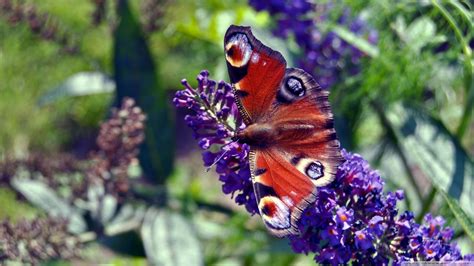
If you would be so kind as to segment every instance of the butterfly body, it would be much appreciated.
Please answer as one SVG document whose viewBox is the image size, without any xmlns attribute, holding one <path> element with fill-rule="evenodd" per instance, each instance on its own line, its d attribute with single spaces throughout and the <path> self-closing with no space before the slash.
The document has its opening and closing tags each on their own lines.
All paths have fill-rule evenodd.
<svg viewBox="0 0 474 266">
<path fill-rule="evenodd" d="M 239 142 L 248 144 L 257 150 L 260 149 L 264 149 L 269 147 L 281 145 L 287 142 L 290 142 L 296 139 L 300 139 L 305 138 L 311 135 L 311 131 L 315 128 L 313 125 L 302 122 L 298 124 L 275 124 L 262 122 L 264 123 L 255 123 L 251 124 L 243 130 L 237 133 L 235 137 Z"/>
<path fill-rule="evenodd" d="M 235 134 L 234 138 L 243 143 L 247 143 L 251 148 L 249 159 L 252 179 L 260 213 L 268 230 L 279 237 L 299 232 L 296 224 L 305 208 L 316 200 L 317 188 L 328 184 L 334 179 L 338 164 L 342 161 L 339 144 L 334 128 L 332 115 L 328 101 L 328 92 L 320 88 L 311 75 L 300 69 L 286 67 L 286 61 L 280 53 L 269 48 L 254 37 L 249 27 L 231 26 L 226 32 L 224 44 L 229 75 L 233 84 L 236 103 L 247 127 Z"/>
</svg>

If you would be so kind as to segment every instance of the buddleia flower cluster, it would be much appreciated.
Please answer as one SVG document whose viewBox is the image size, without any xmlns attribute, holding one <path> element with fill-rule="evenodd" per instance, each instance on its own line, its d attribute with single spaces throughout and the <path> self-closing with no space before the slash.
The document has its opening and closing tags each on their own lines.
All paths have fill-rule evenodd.
<svg viewBox="0 0 474 266">
<path fill-rule="evenodd" d="M 304 55 L 298 59 L 297 65 L 308 72 L 313 74 L 317 78 L 317 82 L 324 88 L 329 88 L 337 81 L 345 77 L 354 75 L 360 72 L 359 64 L 361 59 L 366 55 L 361 50 L 347 42 L 334 32 L 323 29 L 322 25 L 330 19 L 329 14 L 334 13 L 334 4 L 329 1 L 326 3 L 315 3 L 315 1 L 302 0 L 292 1 L 278 1 L 250 0 L 249 3 L 256 11 L 266 11 L 277 21 L 273 31 L 274 35 L 283 38 L 293 37 L 296 42 L 302 50 L 301 54 Z M 378 32 L 370 28 L 362 17 L 353 17 L 349 9 L 345 8 L 337 19 L 333 23 L 348 30 L 353 34 L 368 41 L 370 43 L 375 45 L 378 41 Z"/>
<path fill-rule="evenodd" d="M 219 175 L 219 179 L 223 184 L 222 189 L 225 194 L 230 194 L 235 200 L 237 204 L 244 205 L 248 212 L 255 214 L 258 210 L 252 184 L 249 178 L 250 172 L 247 156 L 249 151 L 249 145 L 232 142 L 231 138 L 236 131 L 246 127 L 239 114 L 234 98 L 231 85 L 223 81 L 217 82 L 209 78 L 208 70 L 204 70 L 197 76 L 198 86 L 195 90 L 184 78 L 181 82 L 185 89 L 177 92 L 173 101 L 174 105 L 179 108 L 186 108 L 192 110 L 193 114 L 185 116 L 185 121 L 189 127 L 193 128 L 193 137 L 198 140 L 198 144 L 203 151 L 202 156 L 205 167 L 210 167 L 215 164 L 216 171 Z"/>
<path fill-rule="evenodd" d="M 342 150 L 342 155 L 346 161 L 339 166 L 334 183 L 319 189 L 316 201 L 307 207 L 298 223 L 301 234 L 288 237 L 293 250 L 298 253 L 313 254 L 316 262 L 327 264 L 340 264 L 347 263 L 384 265 L 392 261 L 397 265 L 404 261 L 447 261 L 474 260 L 474 255 L 462 255 L 458 246 L 452 241 L 453 230 L 444 226 L 443 218 L 426 215 L 423 224 L 416 223 L 411 212 L 398 213 L 397 203 L 405 197 L 402 191 L 383 193 L 384 181 L 376 171 L 359 155 Z M 250 214 L 258 213 L 255 196 L 252 186 L 248 160 L 249 146 L 231 141 L 235 131 L 245 128 L 235 103 L 231 86 L 223 81 L 217 82 L 209 78 L 208 71 L 202 71 L 197 77 L 198 85 L 195 89 L 185 80 L 181 81 L 185 90 L 178 91 L 173 101 L 176 107 L 189 109 L 193 113 L 185 117 L 186 123 L 194 130 L 194 135 L 202 151 L 204 166 L 209 167 L 214 164 L 222 185 L 223 193 L 231 195 L 237 204 L 244 205 Z"/>
<path fill-rule="evenodd" d="M 108 120 L 101 124 L 99 135 L 97 138 L 97 143 L 99 150 L 92 156 L 93 166 L 87 172 L 89 181 L 93 183 L 101 182 L 107 192 L 114 195 L 121 201 L 129 191 L 129 178 L 128 170 L 131 165 L 138 165 L 138 161 L 139 147 L 145 139 L 145 123 L 146 117 L 140 107 L 136 106 L 135 101 L 131 98 L 124 98 L 120 109 L 114 107 L 111 112 L 111 116 Z"/>
<path fill-rule="evenodd" d="M 79 256 L 79 252 L 81 245 L 80 241 L 74 236 L 67 231 L 68 220 L 50 217 L 48 218 L 38 218 L 31 220 L 21 220 L 13 224 L 8 220 L 4 220 L 0 222 L 0 262 L 11 261 L 16 261 L 36 265 L 43 261 L 58 259 L 71 259 Z"/>
</svg>

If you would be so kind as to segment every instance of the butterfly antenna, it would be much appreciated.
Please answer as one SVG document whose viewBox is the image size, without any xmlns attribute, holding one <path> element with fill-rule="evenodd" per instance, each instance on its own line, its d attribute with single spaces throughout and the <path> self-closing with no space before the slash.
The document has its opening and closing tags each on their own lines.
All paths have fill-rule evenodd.
<svg viewBox="0 0 474 266">
<path fill-rule="evenodd" d="M 211 168 L 215 165 L 226 155 L 229 150 L 225 150 L 219 157 L 215 159 L 213 163 L 208 167 L 206 168 L 206 172 L 209 172 Z M 234 140 L 230 142 L 221 147 L 221 149 L 229 145 L 237 142 L 239 140 Z"/>
</svg>

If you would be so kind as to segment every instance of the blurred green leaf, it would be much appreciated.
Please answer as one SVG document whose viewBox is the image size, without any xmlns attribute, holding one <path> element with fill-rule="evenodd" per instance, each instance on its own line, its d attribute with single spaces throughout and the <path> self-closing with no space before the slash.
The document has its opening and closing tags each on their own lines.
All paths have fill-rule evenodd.
<svg viewBox="0 0 474 266">
<path fill-rule="evenodd" d="M 67 266 L 71 265 L 71 262 L 64 260 L 51 260 L 53 261 L 49 261 L 43 262 L 39 265 L 44 266 Z M 6 265 L 10 266 L 12 265 L 8 264 Z M 23 264 L 18 264 L 21 265 Z"/>
<path fill-rule="evenodd" d="M 406 26 L 403 17 L 399 16 L 396 21 L 395 26 L 395 30 L 400 37 L 406 44 L 408 47 L 416 53 L 419 53 L 422 48 L 431 43 L 439 43 L 446 40 L 445 36 L 436 35 L 436 26 L 434 22 L 429 18 L 425 16 L 420 17 L 413 21 L 410 25 Z"/>
<path fill-rule="evenodd" d="M 100 221 L 102 224 L 106 224 L 107 222 L 111 221 L 114 216 L 115 216 L 117 209 L 117 204 L 118 204 L 117 200 L 114 196 L 110 195 L 106 195 L 102 198 L 101 202 Z"/>
<path fill-rule="evenodd" d="M 109 231 L 118 231 L 122 228 L 116 228 L 119 227 L 123 227 L 123 224 L 129 223 L 130 224 L 136 222 L 141 224 L 141 220 L 142 221 L 146 211 L 146 209 L 143 205 L 137 206 L 133 206 L 130 204 L 126 204 L 121 207 L 118 213 L 114 217 L 112 221 L 111 220 L 107 226 L 107 227 Z"/>
<path fill-rule="evenodd" d="M 344 40 L 356 47 L 367 54 L 372 57 L 378 57 L 380 52 L 379 51 L 377 47 L 371 44 L 365 39 L 356 35 L 347 29 L 343 27 L 336 25 L 330 25 L 330 30 L 331 30 Z"/>
<path fill-rule="evenodd" d="M 31 203 L 47 212 L 49 215 L 58 217 L 67 218 L 69 221 L 68 227 L 69 231 L 75 234 L 78 234 L 86 231 L 87 227 L 85 222 L 81 214 L 64 200 L 58 197 L 54 190 L 50 188 L 45 184 L 39 181 L 16 177 L 12 181 L 11 185 L 31 202 Z"/>
<path fill-rule="evenodd" d="M 2 202 L 2 208 L 0 208 L 0 219 L 8 218 L 10 220 L 14 222 L 20 219 L 31 219 L 37 216 L 41 211 L 36 208 L 28 203 L 18 199 L 17 193 L 13 190 L 7 187 L 0 187 L 0 202 Z"/>
<path fill-rule="evenodd" d="M 460 207 L 458 202 L 443 192 L 441 192 L 441 193 L 446 201 L 448 203 L 449 207 L 455 216 L 458 221 L 461 225 L 471 240 L 474 241 L 474 224 L 473 222 Z"/>
<path fill-rule="evenodd" d="M 103 73 L 99 72 L 82 72 L 75 74 L 64 81 L 62 84 L 48 92 L 39 99 L 38 104 L 41 106 L 49 104 L 58 100 L 62 98 L 69 97 L 82 96 L 103 93 L 109 93 L 115 91 L 115 82 L 108 76 Z"/>
<path fill-rule="evenodd" d="M 190 266 L 195 265 L 204 265 L 199 243 L 192 228 L 186 219 L 179 214 L 164 210 L 159 210 L 151 207 L 146 213 L 141 230 L 141 234 L 149 263 L 152 265 L 173 266 L 186 265 Z"/>
<path fill-rule="evenodd" d="M 228 229 L 217 222 L 210 220 L 206 217 L 207 218 L 197 215 L 193 217 L 193 224 L 194 226 L 197 230 L 198 235 L 200 239 L 211 240 L 216 239 L 220 237 L 224 237 L 229 234 L 229 230 L 225 230 Z"/>
<path fill-rule="evenodd" d="M 174 127 L 169 104 L 170 104 L 166 91 L 160 83 L 157 77 L 157 69 L 146 40 L 142 33 L 140 25 L 136 19 L 132 14 L 127 0 L 120 0 L 117 7 L 120 20 L 114 36 L 115 37 L 114 48 L 114 64 L 116 85 L 117 85 L 116 105 L 119 105 L 124 97 L 131 97 L 135 99 L 138 105 L 143 109 L 147 116 L 146 127 L 145 131 L 146 137 L 145 142 L 142 144 L 140 152 L 140 161 L 143 172 L 148 179 L 154 183 L 163 184 L 166 179 L 173 169 L 174 147 Z"/>
<path fill-rule="evenodd" d="M 407 106 L 396 105 L 388 114 L 389 119 L 396 129 L 398 140 L 412 165 L 422 171 L 437 189 L 442 191 L 455 200 L 459 201 L 459 205 L 470 217 L 474 217 L 474 210 L 471 203 L 474 202 L 474 185 L 473 181 L 474 165 L 466 152 L 458 142 L 456 138 L 447 130 L 441 122 L 420 110 Z"/>
<path fill-rule="evenodd" d="M 444 3 L 437 0 L 431 0 L 432 4 L 441 14 L 448 23 L 454 32 L 459 43 L 463 51 L 464 75 L 464 85 L 467 96 L 467 100 L 465 104 L 464 112 L 457 130 L 457 137 L 462 138 L 465 133 L 472 115 L 472 109 L 474 105 L 474 90 L 473 73 L 474 69 L 472 59 L 472 50 L 469 45 L 468 38 L 470 36 L 464 36 L 464 32 L 448 9 L 445 8 L 443 4 Z M 469 28 L 468 33 L 472 32 L 472 19 L 467 23 L 469 23 Z M 468 20 L 473 17 L 468 15 Z"/>
<path fill-rule="evenodd" d="M 470 31 L 474 27 L 474 23 L 472 9 L 472 4 L 469 3 L 469 1 L 462 1 L 463 3 L 457 0 L 449 0 L 448 3 L 454 7 L 461 15 L 466 23 L 468 23 Z"/>
<path fill-rule="evenodd" d="M 90 214 L 94 221 L 96 221 L 103 225 L 107 224 L 109 222 L 113 219 L 117 212 L 117 208 L 118 204 L 117 199 L 113 196 L 105 193 L 104 187 L 101 185 L 97 185 L 93 186 L 90 186 L 87 191 L 87 202 L 85 202 L 83 208 L 90 212 Z"/>
</svg>

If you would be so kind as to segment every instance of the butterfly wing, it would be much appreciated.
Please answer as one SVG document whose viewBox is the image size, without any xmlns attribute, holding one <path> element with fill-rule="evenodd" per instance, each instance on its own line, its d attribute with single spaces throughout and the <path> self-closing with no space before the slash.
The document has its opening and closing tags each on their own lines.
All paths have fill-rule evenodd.
<svg viewBox="0 0 474 266">
<path fill-rule="evenodd" d="M 231 82 L 234 86 L 235 94 L 239 97 L 237 102 L 245 123 L 249 124 L 260 119 L 270 107 L 276 93 L 275 88 L 277 88 L 285 74 L 286 62 L 281 54 L 264 45 L 257 39 L 253 35 L 249 27 L 245 27 L 232 25 L 226 32 L 224 40 L 224 46 L 226 54 L 226 61 Z"/>
<path fill-rule="evenodd" d="M 304 209 L 315 200 L 316 192 L 316 188 L 308 178 L 302 174 L 294 171 L 294 167 L 290 163 L 285 156 L 276 149 L 268 149 L 266 150 L 252 151 L 250 158 L 251 170 L 254 189 L 256 196 L 259 210 L 262 218 L 266 226 L 272 234 L 281 237 L 291 234 L 295 234 L 299 233 L 296 223 Z"/>
<path fill-rule="evenodd" d="M 286 67 L 286 62 L 281 54 L 267 47 L 254 37 L 249 27 L 231 26 L 226 32 L 224 43 L 229 74 L 235 90 L 236 101 L 245 123 L 253 126 L 260 134 L 248 134 L 254 137 L 251 143 L 266 142 L 263 147 L 253 146 L 250 155 L 250 164 L 253 183 L 260 213 L 267 227 L 273 234 L 281 237 L 290 234 L 299 233 L 296 224 L 305 208 L 315 201 L 318 186 L 327 185 L 334 179 L 338 166 L 342 159 L 339 145 L 334 128 L 333 119 L 328 100 L 328 92 L 321 89 L 311 76 L 303 70 Z M 266 132 L 257 128 L 269 128 Z"/>
<path fill-rule="evenodd" d="M 298 234 L 298 229 L 296 224 L 305 208 L 315 201 L 318 187 L 327 185 L 334 180 L 337 171 L 337 167 L 343 160 L 340 151 L 340 145 L 333 124 L 333 116 L 330 110 L 327 91 L 321 89 L 311 76 L 301 69 L 286 69 L 286 74 L 268 113 L 268 120 L 279 133 L 275 144 L 268 148 L 254 150 L 250 159 L 252 178 L 260 212 L 266 226 L 274 235 L 282 237 L 291 234 Z M 293 95 L 290 89 L 284 88 L 289 79 L 297 79 L 301 87 L 295 88 L 297 92 L 303 89 L 304 93 Z M 295 86 L 295 82 L 289 82 Z"/>
<path fill-rule="evenodd" d="M 286 72 L 285 76 L 278 90 L 276 98 L 268 115 L 273 127 L 280 132 L 276 146 L 277 149 L 289 159 L 294 168 L 311 179 L 314 185 L 319 186 L 324 186 L 332 182 L 336 174 L 338 165 L 343 161 L 340 151 L 340 145 L 334 127 L 334 123 L 333 116 L 328 99 L 328 91 L 322 89 L 317 83 L 312 76 L 303 70 L 294 68 L 288 68 Z"/>
</svg>

